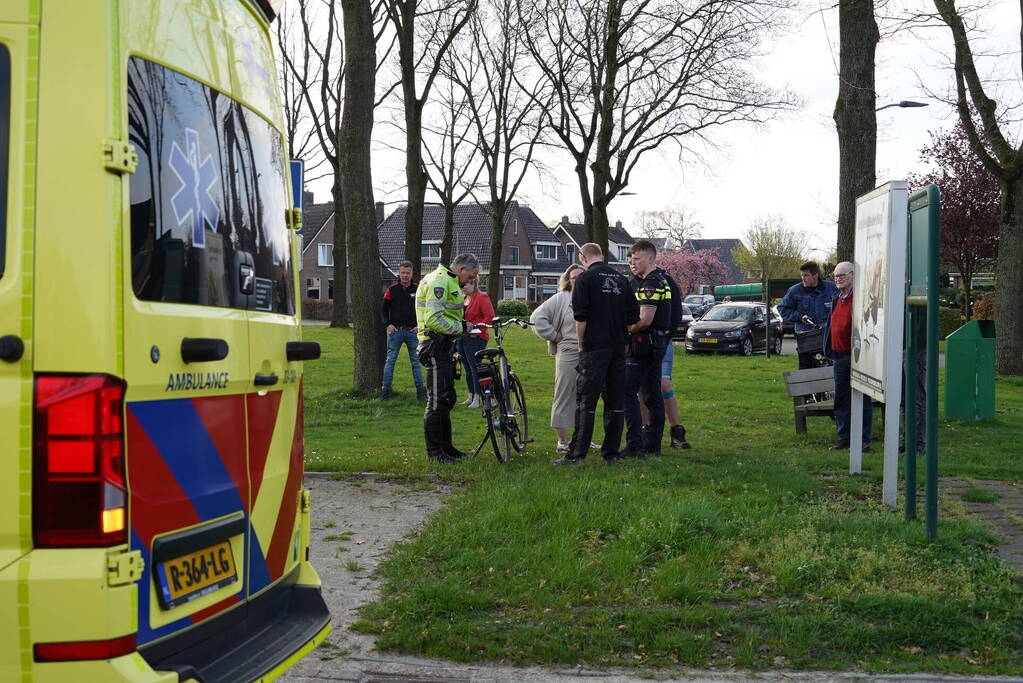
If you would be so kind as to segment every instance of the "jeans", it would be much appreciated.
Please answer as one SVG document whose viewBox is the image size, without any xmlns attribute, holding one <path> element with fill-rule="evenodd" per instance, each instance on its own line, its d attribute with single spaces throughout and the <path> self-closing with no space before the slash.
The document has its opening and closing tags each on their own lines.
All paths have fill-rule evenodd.
<svg viewBox="0 0 1023 683">
<path fill-rule="evenodd" d="M 850 381 L 851 369 L 851 355 L 838 352 L 832 352 L 834 360 L 834 375 L 835 383 L 834 410 L 836 421 L 839 441 L 850 442 L 850 432 L 852 393 Z M 867 444 L 871 443 L 873 406 L 872 399 L 864 393 L 863 398 L 863 422 L 862 443 Z"/>
<path fill-rule="evenodd" d="M 417 389 L 424 387 L 421 367 L 416 351 L 418 342 L 417 335 L 410 330 L 398 329 L 387 336 L 387 352 L 383 375 L 382 385 L 389 388 L 392 384 L 395 365 L 402 346 L 406 346 L 411 363 L 414 382 Z"/>
<path fill-rule="evenodd" d="M 475 353 L 483 349 L 487 346 L 487 340 L 472 336 L 463 336 L 458 339 L 457 346 L 458 351 L 462 359 L 462 365 L 469 395 L 480 393 L 478 385 L 478 381 L 475 370 L 476 365 L 479 361 L 475 358 Z"/>
<path fill-rule="evenodd" d="M 603 393 L 604 409 L 604 437 L 601 452 L 605 459 L 618 457 L 624 423 L 623 403 L 625 392 L 624 382 L 625 368 L 625 350 L 623 346 L 580 352 L 577 370 L 577 403 L 574 433 L 569 458 L 578 459 L 586 457 L 592 438 L 597 400 Z"/>
<path fill-rule="evenodd" d="M 642 358 L 630 356 L 625 361 L 625 398 L 624 403 L 627 432 L 626 440 L 627 448 L 631 453 L 659 453 L 664 425 L 664 402 L 660 387 L 661 369 L 667 337 L 653 336 L 651 340 L 654 344 L 650 355 Z M 649 428 L 644 433 L 638 393 L 643 392 L 650 419 Z"/>
</svg>

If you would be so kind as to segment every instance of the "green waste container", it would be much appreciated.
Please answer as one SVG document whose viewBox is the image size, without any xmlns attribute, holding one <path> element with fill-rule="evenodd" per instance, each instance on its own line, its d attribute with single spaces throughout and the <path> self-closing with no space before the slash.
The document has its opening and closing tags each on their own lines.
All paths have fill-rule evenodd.
<svg viewBox="0 0 1023 683">
<path fill-rule="evenodd" d="M 945 414 L 946 418 L 970 421 L 994 418 L 995 408 L 995 326 L 992 320 L 969 321 L 946 337 L 946 351 Z"/>
</svg>

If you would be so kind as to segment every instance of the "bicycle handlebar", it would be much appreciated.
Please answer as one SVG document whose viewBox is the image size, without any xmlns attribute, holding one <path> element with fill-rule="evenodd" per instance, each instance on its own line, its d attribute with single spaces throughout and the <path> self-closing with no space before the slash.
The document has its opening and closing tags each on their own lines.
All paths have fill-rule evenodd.
<svg viewBox="0 0 1023 683">
<path fill-rule="evenodd" d="M 488 328 L 493 329 L 499 327 L 506 327 L 514 324 L 524 329 L 533 324 L 529 321 L 524 319 L 514 318 L 505 319 L 503 320 L 495 317 L 491 324 L 485 323 L 474 323 L 474 327 Z"/>
</svg>

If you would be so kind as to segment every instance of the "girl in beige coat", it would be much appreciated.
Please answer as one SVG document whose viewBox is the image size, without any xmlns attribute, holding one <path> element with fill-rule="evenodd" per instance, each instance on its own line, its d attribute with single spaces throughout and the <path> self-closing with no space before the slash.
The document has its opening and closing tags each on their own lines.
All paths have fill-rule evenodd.
<svg viewBox="0 0 1023 683">
<path fill-rule="evenodd" d="M 571 306 L 572 287 L 582 268 L 573 264 L 560 277 L 559 292 L 540 305 L 532 314 L 530 320 L 537 335 L 548 342 L 549 352 L 556 356 L 555 377 L 555 393 L 551 411 L 551 425 L 557 433 L 559 451 L 567 452 L 570 433 L 575 424 L 577 367 L 579 356 L 574 319 Z"/>
</svg>

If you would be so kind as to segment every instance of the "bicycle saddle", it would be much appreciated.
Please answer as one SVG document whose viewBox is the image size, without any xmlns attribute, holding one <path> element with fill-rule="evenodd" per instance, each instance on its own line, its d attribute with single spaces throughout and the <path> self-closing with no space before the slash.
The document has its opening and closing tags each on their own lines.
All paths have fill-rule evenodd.
<svg viewBox="0 0 1023 683">
<path fill-rule="evenodd" d="M 501 350 L 494 348 L 486 348 L 474 353 L 475 357 L 482 359 L 501 355 Z"/>
</svg>

